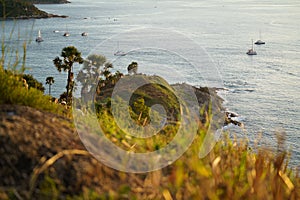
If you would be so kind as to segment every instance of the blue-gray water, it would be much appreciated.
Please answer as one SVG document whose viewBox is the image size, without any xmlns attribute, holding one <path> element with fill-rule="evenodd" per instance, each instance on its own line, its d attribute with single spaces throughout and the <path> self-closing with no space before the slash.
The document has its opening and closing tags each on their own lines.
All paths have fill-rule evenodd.
<svg viewBox="0 0 300 200">
<path fill-rule="evenodd" d="M 215 0 L 208 1 L 186 0 L 159 1 L 155 0 L 127 1 L 115 1 L 73 0 L 71 4 L 59 5 L 38 5 L 38 7 L 48 12 L 57 14 L 68 15 L 66 19 L 58 18 L 33 20 L 7 21 L 4 26 L 7 42 L 13 45 L 21 44 L 24 39 L 32 38 L 32 42 L 28 44 L 27 59 L 28 73 L 32 73 L 39 81 L 44 82 L 47 76 L 55 76 L 55 82 L 52 88 L 54 96 L 59 96 L 65 89 L 66 74 L 59 74 L 51 61 L 59 54 L 64 46 L 75 45 L 85 57 L 102 42 L 108 38 L 125 31 L 143 28 L 160 28 L 177 31 L 191 39 L 205 50 L 215 64 L 218 72 L 217 76 L 228 90 L 222 93 L 226 100 L 225 105 L 228 109 L 239 114 L 244 122 L 246 130 L 238 131 L 237 127 L 232 127 L 240 136 L 244 134 L 252 140 L 262 133 L 263 140 L 270 145 L 276 146 L 276 131 L 284 130 L 287 135 L 287 147 L 293 150 L 292 162 L 294 166 L 300 164 L 300 91 L 299 87 L 300 81 L 300 2 L 296 0 L 277 1 L 273 0 L 258 0 L 254 1 L 244 0 L 229 1 Z M 150 71 L 160 70 L 159 65 L 165 65 L 169 62 L 180 70 L 183 60 L 170 59 L 170 54 L 159 53 L 159 57 L 153 56 L 154 60 L 149 59 L 148 63 L 154 63 Z M 259 39 L 259 32 L 266 45 L 255 46 L 258 55 L 252 57 L 245 54 L 251 46 L 251 39 Z M 196 85 L 204 84 L 197 73 L 190 73 L 179 77 L 187 80 L 180 80 Z M 39 28 L 45 41 L 39 44 L 34 41 Z M 115 67 L 126 73 L 126 66 L 130 63 L 124 56 L 124 65 Z M 16 22 L 15 34 L 9 39 L 9 32 Z M 178 46 L 183 45 L 183 49 L 190 49 L 181 41 L 174 41 Z M 69 38 L 62 37 L 64 30 L 68 30 L 71 34 Z M 79 34 L 85 31 L 89 33 L 88 37 L 83 37 Z M 151 52 L 140 51 L 136 54 L 150 54 Z M 61 31 L 54 34 L 54 30 Z M 173 81 L 178 80 L 173 76 Z M 119 44 L 122 48 L 122 40 Z M 117 44 L 112 50 L 116 49 Z"/>
</svg>

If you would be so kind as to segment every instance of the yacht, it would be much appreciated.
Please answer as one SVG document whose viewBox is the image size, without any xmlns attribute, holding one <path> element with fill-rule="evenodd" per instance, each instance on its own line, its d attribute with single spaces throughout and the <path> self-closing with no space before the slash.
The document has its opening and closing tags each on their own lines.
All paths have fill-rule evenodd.
<svg viewBox="0 0 300 200">
<path fill-rule="evenodd" d="M 119 41 L 118 44 L 118 49 L 114 54 L 114 56 L 124 56 L 127 54 L 123 51 L 119 50 Z"/>
<path fill-rule="evenodd" d="M 115 52 L 114 55 L 117 56 L 125 56 L 127 54 L 124 52 L 119 50 Z"/>
<path fill-rule="evenodd" d="M 36 38 L 36 42 L 41 43 L 39 42 L 43 42 L 43 39 L 41 35 L 41 31 L 39 29 L 38 33 L 38 37 Z"/>
<path fill-rule="evenodd" d="M 254 50 L 253 43 L 253 38 L 252 40 L 252 48 L 248 50 L 246 54 L 251 55 L 257 55 L 256 51 Z"/>
</svg>

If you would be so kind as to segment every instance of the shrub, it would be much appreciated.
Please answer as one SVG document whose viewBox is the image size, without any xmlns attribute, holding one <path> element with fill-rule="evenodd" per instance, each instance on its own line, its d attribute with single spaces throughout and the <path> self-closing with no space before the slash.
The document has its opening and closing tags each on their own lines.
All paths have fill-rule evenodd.
<svg viewBox="0 0 300 200">
<path fill-rule="evenodd" d="M 59 113 L 61 114 L 66 112 L 62 106 L 56 104 L 51 102 L 50 96 L 45 96 L 42 91 L 37 89 L 33 87 L 26 88 L 23 84 L 21 77 L 15 75 L 11 72 L 6 70 L 0 70 L 0 93 L 1 91 L 0 100 L 0 104 L 14 104 L 28 106 L 39 109 L 55 113 Z M 35 80 L 33 77 L 29 80 Z"/>
</svg>

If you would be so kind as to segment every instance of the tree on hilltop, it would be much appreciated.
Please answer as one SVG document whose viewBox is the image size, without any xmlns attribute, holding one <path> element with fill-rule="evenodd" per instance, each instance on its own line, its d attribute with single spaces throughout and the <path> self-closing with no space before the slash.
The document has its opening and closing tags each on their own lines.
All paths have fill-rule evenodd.
<svg viewBox="0 0 300 200">
<path fill-rule="evenodd" d="M 49 86 L 49 96 L 51 96 L 51 85 L 55 82 L 53 77 L 47 77 L 46 80 L 46 84 L 50 85 Z"/>
<path fill-rule="evenodd" d="M 82 64 L 84 60 L 83 59 L 81 56 L 81 52 L 79 52 L 74 46 L 64 47 L 61 53 L 62 60 L 60 57 L 56 57 L 53 61 L 55 66 L 60 73 L 62 70 L 68 72 L 66 91 L 66 103 L 68 104 L 70 103 L 69 99 L 72 94 L 73 89 L 74 85 L 73 76 L 73 66 L 75 63 Z"/>
</svg>

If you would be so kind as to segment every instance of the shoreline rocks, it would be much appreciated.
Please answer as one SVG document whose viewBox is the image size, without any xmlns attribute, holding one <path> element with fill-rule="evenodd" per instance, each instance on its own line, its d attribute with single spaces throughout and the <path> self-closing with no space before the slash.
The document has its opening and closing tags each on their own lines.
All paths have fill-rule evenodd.
<svg viewBox="0 0 300 200">
<path fill-rule="evenodd" d="M 226 126 L 230 124 L 233 124 L 237 126 L 242 127 L 244 126 L 242 122 L 241 122 L 237 119 L 239 116 L 238 114 L 228 111 L 225 112 L 226 116 L 224 124 Z"/>
<path fill-rule="evenodd" d="M 36 15 L 26 16 L 10 17 L 0 18 L 2 20 L 20 20 L 35 19 L 41 19 L 56 18 L 68 18 L 68 16 L 64 15 L 48 14 L 46 15 Z"/>
<path fill-rule="evenodd" d="M 34 3 L 32 4 L 64 4 L 71 3 L 70 1 L 66 0 L 36 0 L 32 2 Z"/>
</svg>

